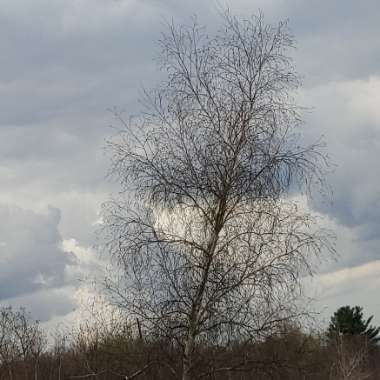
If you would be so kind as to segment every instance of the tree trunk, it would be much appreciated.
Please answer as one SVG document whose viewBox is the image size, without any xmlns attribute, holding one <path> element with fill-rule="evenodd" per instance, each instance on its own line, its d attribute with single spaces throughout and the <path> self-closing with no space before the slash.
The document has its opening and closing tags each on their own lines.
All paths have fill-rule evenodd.
<svg viewBox="0 0 380 380">
<path fill-rule="evenodd" d="M 192 360 L 194 348 L 194 336 L 192 332 L 189 332 L 189 335 L 185 344 L 185 348 L 184 352 L 183 363 L 182 380 L 191 380 Z"/>
<path fill-rule="evenodd" d="M 38 380 L 38 359 L 35 360 L 34 369 L 34 380 Z"/>
<path fill-rule="evenodd" d="M 11 367 L 9 366 L 8 368 L 9 380 L 13 380 L 13 373 Z"/>
<path fill-rule="evenodd" d="M 199 312 L 200 312 L 205 290 L 209 275 L 210 268 L 213 260 L 213 256 L 219 239 L 219 233 L 222 227 L 222 222 L 225 212 L 226 201 L 223 198 L 218 205 L 218 211 L 215 218 L 215 227 L 208 246 L 208 255 L 205 257 L 204 270 L 201 283 L 199 285 L 195 299 L 192 308 L 189 324 L 189 329 L 184 351 L 182 380 L 191 380 L 192 361 L 193 357 Z"/>
<path fill-rule="evenodd" d="M 59 362 L 58 373 L 58 380 L 61 380 L 61 373 L 62 361 L 62 357 L 60 354 L 59 358 Z"/>
</svg>

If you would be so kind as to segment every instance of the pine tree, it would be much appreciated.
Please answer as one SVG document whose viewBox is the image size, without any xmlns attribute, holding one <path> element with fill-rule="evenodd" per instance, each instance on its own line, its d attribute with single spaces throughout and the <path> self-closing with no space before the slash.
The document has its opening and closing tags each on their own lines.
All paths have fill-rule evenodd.
<svg viewBox="0 0 380 380">
<path fill-rule="evenodd" d="M 377 343 L 380 339 L 378 335 L 380 331 L 380 327 L 375 327 L 370 325 L 373 318 L 373 314 L 366 321 L 363 316 L 363 308 L 358 306 L 351 307 L 349 306 L 341 306 L 334 314 L 331 318 L 331 321 L 328 330 L 328 337 L 333 340 L 337 336 L 364 336 L 367 338 L 368 342 Z"/>
</svg>

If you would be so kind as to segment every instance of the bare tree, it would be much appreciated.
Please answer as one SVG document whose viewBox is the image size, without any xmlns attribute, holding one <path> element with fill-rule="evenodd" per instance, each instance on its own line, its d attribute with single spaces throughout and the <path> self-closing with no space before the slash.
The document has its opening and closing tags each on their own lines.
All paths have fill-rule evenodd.
<svg viewBox="0 0 380 380">
<path fill-rule="evenodd" d="M 57 362 L 57 380 L 61 380 L 62 378 L 62 367 L 64 354 L 67 352 L 68 348 L 68 338 L 67 334 L 57 329 L 54 334 L 53 336 L 54 340 L 54 344 L 52 350 L 52 356 Z"/>
<path fill-rule="evenodd" d="M 32 378 L 28 367 L 28 363 L 32 364 L 33 368 L 32 375 L 35 380 L 38 380 L 38 366 L 40 357 L 46 344 L 46 338 L 41 330 L 37 321 L 32 321 L 27 313 L 24 309 L 14 310 L 10 307 L 4 307 L 0 309 L 0 364 L 7 370 L 9 378 L 13 379 L 13 365 L 18 362 L 23 364 L 25 378 Z"/>
<path fill-rule="evenodd" d="M 341 335 L 337 336 L 334 343 L 335 359 L 330 372 L 330 379 L 349 380 L 363 380 L 371 378 L 372 374 L 369 367 L 369 344 L 367 337 L 357 336 L 348 337 Z"/>
<path fill-rule="evenodd" d="M 242 21 L 226 12 L 223 27 L 212 38 L 196 22 L 190 27 L 170 25 L 160 42 L 162 67 L 167 73 L 167 80 L 157 89 L 146 94 L 144 115 L 126 122 L 122 114 L 116 114 L 124 130 L 110 142 L 113 158 L 113 172 L 120 180 L 124 190 L 120 196 L 104 205 L 104 223 L 106 227 L 107 247 L 119 268 L 107 282 L 107 287 L 121 306 L 126 308 L 132 318 L 138 318 L 146 334 L 168 339 L 181 348 L 183 357 L 182 380 L 193 378 L 194 355 L 198 343 L 223 344 L 257 339 L 269 334 L 287 319 L 296 317 L 300 312 L 295 301 L 299 293 L 301 276 L 312 272 L 312 256 L 318 256 L 324 248 L 331 250 L 327 233 L 318 227 L 316 219 L 291 196 L 299 188 L 307 196 L 312 185 L 322 185 L 326 161 L 318 144 L 302 147 L 300 136 L 301 119 L 291 94 L 300 84 L 288 53 L 294 42 L 285 22 L 275 26 L 267 25 L 261 15 Z"/>
</svg>

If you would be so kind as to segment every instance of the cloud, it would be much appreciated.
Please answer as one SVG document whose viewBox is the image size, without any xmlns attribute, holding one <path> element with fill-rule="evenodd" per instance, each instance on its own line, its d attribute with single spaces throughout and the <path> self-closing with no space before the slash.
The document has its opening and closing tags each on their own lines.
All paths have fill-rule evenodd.
<svg viewBox="0 0 380 380">
<path fill-rule="evenodd" d="M 315 109 L 305 115 L 305 133 L 309 142 L 324 134 L 328 143 L 327 151 L 337 166 L 329 178 L 335 193 L 332 206 L 315 201 L 311 206 L 326 217 L 338 236 L 339 261 L 326 263 L 322 269 L 324 274 L 378 260 L 380 221 L 380 180 L 377 175 L 380 144 L 380 76 L 379 3 L 375 0 L 368 0 L 365 5 L 353 0 L 344 3 L 295 0 L 180 1 L 170 0 L 105 0 L 50 1 L 0 0 L 0 43 L 2 47 L 0 64 L 0 205 L 0 299 L 29 305 L 43 319 L 58 318 L 79 305 L 73 294 L 79 290 L 75 282 L 78 277 L 87 276 L 101 266 L 93 250 L 95 223 L 99 218 L 99 208 L 110 192 L 118 192 L 118 185 L 104 179 L 110 163 L 103 150 L 106 138 L 115 132 L 107 126 L 114 121 L 106 109 L 115 106 L 126 110 L 128 114 L 136 114 L 141 108 L 137 100 L 143 86 L 150 88 L 160 81 L 165 73 L 157 71 L 154 59 L 158 51 L 156 42 L 164 28 L 163 21 L 188 22 L 193 14 L 198 14 L 200 23 L 214 31 L 220 21 L 219 9 L 229 5 L 232 12 L 245 16 L 261 9 L 268 21 L 273 22 L 288 18 L 299 47 L 294 51 L 295 63 L 306 84 L 300 95 L 302 104 Z M 346 295 L 339 293 L 334 300 L 346 300 Z M 61 306 L 54 300 L 60 297 L 63 301 Z M 45 210 L 52 203 L 57 209 Z"/>
<path fill-rule="evenodd" d="M 75 310 L 80 307 L 73 295 L 75 291 L 75 287 L 71 286 L 62 286 L 64 287 L 52 288 L 47 288 L 38 290 L 31 293 L 25 294 L 0 302 L 5 305 L 10 305 L 17 309 L 19 307 L 25 307 L 26 310 L 31 313 L 33 319 L 44 322 L 56 317 L 64 318 Z"/>
<path fill-rule="evenodd" d="M 0 210 L 0 220 L 5 221 L 0 224 L 0 304 L 4 305 L 23 306 L 30 310 L 34 318 L 44 321 L 57 316 L 64 316 L 81 307 L 77 294 L 84 291 L 91 284 L 82 282 L 93 280 L 106 265 L 91 248 L 80 246 L 75 239 L 63 240 L 58 229 L 60 221 L 60 209 L 49 207 L 45 214 L 38 213 L 20 208 L 1 205 Z"/>
<path fill-rule="evenodd" d="M 331 316 L 340 306 L 349 305 L 353 306 L 358 305 L 363 307 L 366 316 L 374 315 L 374 325 L 380 325 L 380 305 L 375 301 L 378 296 L 378 291 L 380 284 L 380 260 L 376 260 L 368 263 L 351 268 L 346 268 L 342 269 L 318 276 L 306 282 L 308 289 L 308 294 L 315 298 L 314 305 L 315 309 L 321 312 L 321 319 L 324 325 L 328 323 Z"/>
<path fill-rule="evenodd" d="M 380 101 L 380 77 L 374 76 L 364 80 L 356 80 L 340 82 L 334 82 L 316 87 L 304 93 L 304 98 L 310 105 L 314 104 L 316 108 L 307 118 L 307 123 L 313 131 L 311 139 L 316 139 L 316 133 L 323 134 L 328 144 L 328 153 L 336 167 L 328 178 L 334 193 L 332 206 L 321 203 L 313 204 L 316 208 L 336 219 L 340 224 L 354 228 L 360 239 L 367 241 L 379 238 L 380 224 L 380 179 L 376 174 L 378 170 L 378 157 L 380 149 L 380 111 L 378 105 Z"/>
<path fill-rule="evenodd" d="M 62 286 L 65 281 L 65 270 L 67 266 L 74 264 L 74 257 L 67 252 L 63 251 L 61 247 L 61 238 L 57 228 L 60 218 L 60 210 L 49 207 L 47 215 L 41 215 L 15 207 L 0 206 L 0 220 L 4 221 L 0 225 L 0 237 L 2 244 L 0 248 L 0 300 L 4 300 L 43 289 Z"/>
</svg>

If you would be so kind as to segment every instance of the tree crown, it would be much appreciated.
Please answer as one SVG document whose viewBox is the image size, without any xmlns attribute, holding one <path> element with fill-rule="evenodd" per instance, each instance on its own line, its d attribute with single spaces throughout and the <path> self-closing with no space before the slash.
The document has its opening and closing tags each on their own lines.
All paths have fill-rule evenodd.
<svg viewBox="0 0 380 380">
<path fill-rule="evenodd" d="M 124 189 L 122 196 L 106 205 L 104 219 L 109 238 L 108 247 L 120 270 L 120 277 L 107 283 L 108 288 L 131 315 L 142 320 L 143 327 L 154 334 L 176 340 L 184 349 L 185 357 L 189 357 L 195 343 L 203 340 L 219 344 L 260 338 L 269 334 L 284 321 L 298 316 L 301 312 L 295 300 L 299 294 L 301 276 L 312 271 L 312 257 L 318 256 L 325 247 L 330 248 L 327 232 L 318 227 L 316 218 L 289 195 L 294 187 L 322 183 L 325 161 L 319 145 L 302 146 L 299 134 L 301 124 L 299 109 L 291 95 L 300 83 L 288 53 L 294 44 L 285 22 L 275 26 L 266 24 L 261 15 L 243 21 L 226 13 L 222 29 L 211 38 L 196 23 L 189 27 L 171 26 L 161 40 L 163 68 L 168 72 L 167 80 L 146 96 L 146 113 L 128 123 L 118 116 L 126 130 L 110 143 L 114 158 L 113 172 L 120 180 Z"/>
</svg>

